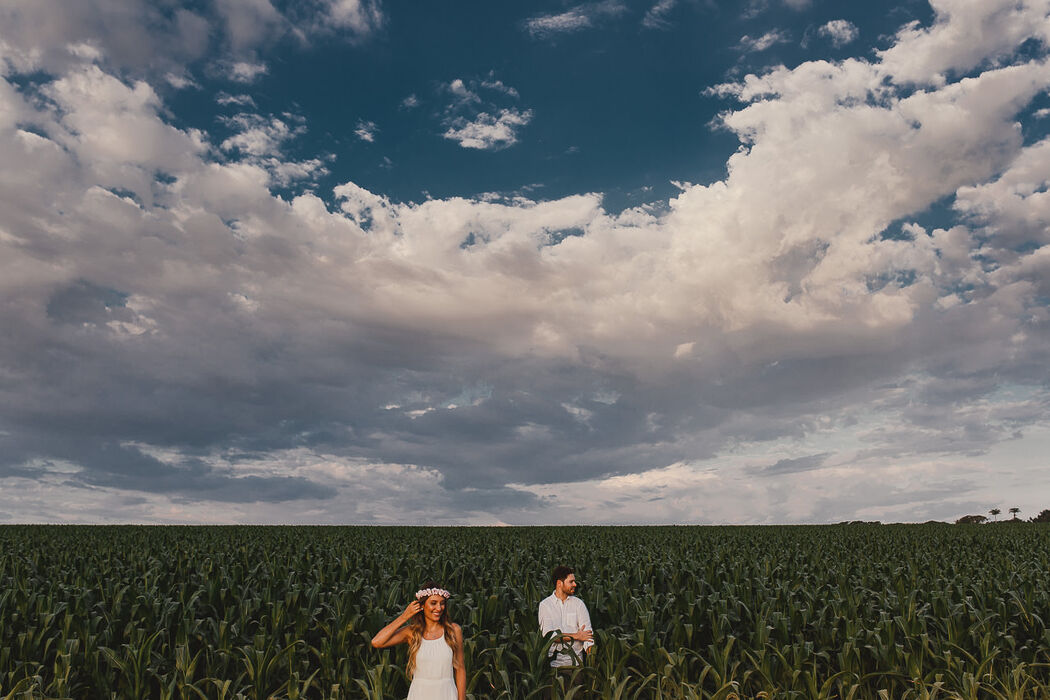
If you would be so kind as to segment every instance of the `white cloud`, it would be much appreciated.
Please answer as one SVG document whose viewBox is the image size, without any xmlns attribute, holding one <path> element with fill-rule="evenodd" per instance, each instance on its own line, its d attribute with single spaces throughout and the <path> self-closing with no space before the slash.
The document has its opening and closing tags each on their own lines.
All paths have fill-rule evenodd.
<svg viewBox="0 0 1050 700">
<path fill-rule="evenodd" d="M 286 17 L 291 33 L 304 42 L 309 43 L 314 39 L 320 37 L 329 38 L 335 36 L 353 43 L 359 43 L 368 39 L 384 28 L 387 19 L 380 0 L 305 0 L 289 7 L 285 11 Z"/>
<path fill-rule="evenodd" d="M 379 3 L 368 0 L 329 0 L 327 10 L 327 16 L 334 26 L 340 29 L 349 30 L 361 37 L 372 33 L 384 25 L 385 18 Z"/>
<path fill-rule="evenodd" d="M 267 66 L 263 63 L 240 61 L 236 61 L 221 67 L 222 71 L 229 80 L 240 83 L 251 83 L 256 81 L 260 77 L 267 74 L 268 70 Z"/>
<path fill-rule="evenodd" d="M 493 79 L 490 73 L 490 79 L 481 81 L 481 87 L 499 92 L 516 99 L 519 95 L 518 91 L 514 88 L 506 85 L 501 80 Z"/>
<path fill-rule="evenodd" d="M 854 41 L 859 36 L 859 31 L 856 26 L 847 20 L 838 19 L 830 21 L 821 26 L 818 30 L 819 34 L 829 38 L 835 47 L 842 47 Z"/>
<path fill-rule="evenodd" d="M 962 2 L 958 0 L 938 0 L 931 3 L 936 13 L 934 24 L 928 28 L 915 23 L 908 24 L 898 32 L 893 45 L 879 54 L 882 65 L 896 83 L 943 84 L 949 72 L 966 72 L 985 62 L 1003 58 L 1028 38 L 1036 38 L 1044 44 L 1050 43 L 1050 23 L 1045 0 L 988 0 L 981 2 Z"/>
<path fill-rule="evenodd" d="M 447 87 L 448 91 L 454 96 L 459 105 L 468 105 L 474 103 L 479 103 L 481 99 L 475 90 L 468 87 L 464 80 L 460 78 L 456 78 L 449 83 Z"/>
<path fill-rule="evenodd" d="M 42 92 L 59 109 L 56 114 L 45 119 L 51 138 L 83 160 L 104 186 L 125 188 L 139 193 L 140 197 L 149 198 L 153 171 L 175 172 L 189 167 L 207 150 L 201 133 L 194 131 L 181 131 L 166 124 L 159 118 L 160 99 L 149 85 L 141 81 L 128 85 L 107 74 L 95 65 L 70 73 L 46 86 Z"/>
<path fill-rule="evenodd" d="M 216 96 L 215 100 L 217 104 L 225 106 L 250 107 L 255 107 L 255 101 L 249 94 L 238 94 L 234 95 L 226 92 L 219 92 Z"/>
<path fill-rule="evenodd" d="M 95 62 L 120 68 L 138 76 L 152 71 L 161 76 L 171 71 L 178 75 L 185 63 L 200 59 L 207 52 L 209 29 L 207 17 L 185 8 L 166 12 L 144 0 L 86 0 L 72 4 L 58 0 L 16 0 L 0 5 L 0 66 L 7 64 L 17 72 L 47 71 L 60 74 L 74 65 Z"/>
<path fill-rule="evenodd" d="M 752 37 L 748 35 L 742 36 L 738 43 L 738 49 L 746 53 L 762 52 L 777 44 L 786 43 L 790 40 L 787 34 L 781 30 L 772 30 L 758 37 Z"/>
<path fill-rule="evenodd" d="M 481 150 L 499 150 L 517 143 L 519 130 L 530 122 L 533 116 L 533 110 L 502 106 L 509 102 L 515 102 L 521 97 L 515 88 L 507 85 L 490 73 L 486 78 L 465 80 L 458 77 L 443 87 L 452 98 L 443 119 L 444 138 L 458 142 L 462 147 Z"/>
<path fill-rule="evenodd" d="M 267 173 L 272 184 L 285 187 L 294 182 L 314 179 L 328 173 L 324 158 L 317 157 L 298 161 L 286 159 L 284 153 L 286 144 L 307 131 L 304 118 L 287 112 L 281 116 L 240 113 L 230 117 L 225 117 L 220 120 L 236 132 L 220 143 L 221 150 L 247 164 Z"/>
<path fill-rule="evenodd" d="M 90 43 L 81 43 L 77 44 L 70 44 L 67 49 L 71 55 L 88 62 L 96 62 L 102 59 L 103 53 L 95 46 Z"/>
<path fill-rule="evenodd" d="M 285 27 L 285 19 L 269 0 L 215 0 L 215 9 L 224 24 L 226 40 L 235 54 L 238 55 L 279 37 Z"/>
<path fill-rule="evenodd" d="M 192 77 L 185 73 L 168 72 L 164 77 L 167 83 L 179 90 L 190 88 L 200 89 L 200 85 Z"/>
<path fill-rule="evenodd" d="M 4 513 L 38 512 L 79 519 L 197 520 L 209 509 L 233 520 L 331 522 L 342 509 L 361 521 L 392 522 L 404 508 L 402 498 L 425 490 L 440 521 L 647 519 L 644 497 L 664 500 L 670 517 L 688 519 L 688 499 L 704 504 L 701 521 L 844 519 L 850 515 L 904 519 L 986 500 L 1004 475 L 995 471 L 995 456 L 1019 457 L 1030 485 L 1046 481 L 1036 458 L 1045 448 L 1047 339 L 1047 144 L 1025 144 L 1017 124 L 1030 100 L 1050 88 L 1050 68 L 1042 58 L 1002 61 L 1003 35 L 1021 42 L 1046 20 L 1030 5 L 1012 5 L 993 21 L 968 4 L 943 1 L 932 28 L 908 27 L 880 57 L 779 67 L 712 91 L 737 101 L 719 121 L 742 141 L 721 181 L 682 187 L 664 206 L 609 213 L 595 192 L 539 202 L 524 196 L 399 202 L 349 181 L 335 189 L 335 210 L 318 196 L 270 191 L 323 171 L 325 157 L 288 162 L 283 153 L 306 124 L 290 115 L 237 114 L 224 123 L 235 131 L 215 149 L 205 134 L 171 125 L 161 98 L 145 81 L 118 79 L 106 64 L 69 63 L 33 93 L 0 77 L 0 159 L 16 177 L 0 178 L 0 325 L 21 330 L 0 340 L 7 401 L 0 402 L 2 469 L 20 497 L 0 501 Z M 468 147 L 505 147 L 532 118 L 506 86 L 491 76 L 450 82 L 449 137 Z M 908 223 L 936 202 L 953 197 L 960 220 L 930 231 Z M 594 500 L 574 502 L 548 483 L 568 480 L 592 490 Z M 268 458 L 240 461 L 222 452 L 229 446 Z M 493 387 L 466 402 L 465 384 Z M 974 51 L 950 39 L 978 35 Z M 762 515 L 740 515 L 748 502 L 761 504 Z M 56 477 L 42 461 L 72 465 Z"/>
<path fill-rule="evenodd" d="M 670 24 L 666 17 L 674 7 L 678 4 L 678 0 L 658 0 L 646 13 L 642 21 L 643 26 L 650 29 L 666 29 L 670 27 Z"/>
<path fill-rule="evenodd" d="M 161 79 L 170 74 L 180 81 L 187 67 L 219 52 L 224 67 L 256 64 L 256 53 L 291 35 L 308 44 L 317 36 L 335 36 L 353 42 L 361 41 L 377 33 L 386 23 L 379 0 L 312 0 L 282 5 L 283 13 L 269 0 L 208 0 L 191 8 L 171 6 L 145 0 L 82 0 L 73 4 L 59 0 L 15 0 L 0 7 L 0 73 L 6 64 L 18 72 L 48 71 L 59 75 L 73 65 L 91 61 L 122 74 Z"/>
<path fill-rule="evenodd" d="M 627 11 L 626 5 L 619 0 L 603 0 L 602 2 L 588 3 L 575 6 L 561 13 L 540 15 L 529 18 L 525 23 L 526 31 L 535 38 L 545 38 L 553 35 L 570 33 L 591 27 L 604 19 L 618 16 Z"/>
<path fill-rule="evenodd" d="M 255 156 L 276 155 L 281 154 L 283 143 L 306 131 L 302 124 L 288 124 L 289 119 L 246 113 L 242 113 L 222 120 L 230 127 L 237 130 L 237 133 L 221 142 L 221 148 L 226 151 L 238 150 L 246 154 Z"/>
<path fill-rule="evenodd" d="M 271 175 L 274 183 L 280 186 L 286 187 L 294 183 L 306 180 L 314 180 L 329 173 L 324 160 L 320 158 L 313 158 L 300 161 L 291 161 L 270 157 L 265 159 L 261 163 Z"/>
<path fill-rule="evenodd" d="M 954 206 L 956 210 L 969 216 L 974 223 L 984 225 L 992 238 L 988 245 L 1010 247 L 1025 244 L 1050 245 L 1050 139 L 1045 139 L 1023 149 L 997 178 L 978 185 L 960 187 Z"/>
<path fill-rule="evenodd" d="M 378 129 L 375 123 L 371 121 L 359 120 L 354 131 L 355 135 L 361 140 L 370 143 L 374 142 Z"/>
<path fill-rule="evenodd" d="M 567 11 L 559 14 L 539 16 L 530 19 L 525 23 L 530 34 L 541 37 L 556 33 L 566 33 L 589 27 L 593 24 L 591 17 L 578 8 Z"/>
<path fill-rule="evenodd" d="M 420 102 L 419 98 L 415 94 L 411 94 L 402 100 L 400 106 L 404 109 L 413 109 L 418 106 L 419 106 Z"/>
<path fill-rule="evenodd" d="M 482 150 L 499 150 L 514 145 L 517 141 L 518 130 L 532 120 L 532 110 L 503 109 L 498 114 L 480 113 L 471 121 L 460 119 L 454 120 L 444 134 L 444 138 L 458 142 L 461 147 Z"/>
</svg>

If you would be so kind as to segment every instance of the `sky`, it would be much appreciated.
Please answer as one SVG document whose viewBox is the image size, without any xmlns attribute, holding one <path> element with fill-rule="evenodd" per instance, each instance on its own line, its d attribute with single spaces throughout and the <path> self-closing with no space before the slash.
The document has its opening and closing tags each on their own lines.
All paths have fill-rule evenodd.
<svg viewBox="0 0 1050 700">
<path fill-rule="evenodd" d="M 1025 518 L 1050 504 L 1050 0 L 950 0 L 850 3 L 822 0 L 634 0 L 420 3 L 395 0 L 0 0 L 0 522 L 422 524 L 452 525 L 917 522 L 1018 507 Z"/>
</svg>

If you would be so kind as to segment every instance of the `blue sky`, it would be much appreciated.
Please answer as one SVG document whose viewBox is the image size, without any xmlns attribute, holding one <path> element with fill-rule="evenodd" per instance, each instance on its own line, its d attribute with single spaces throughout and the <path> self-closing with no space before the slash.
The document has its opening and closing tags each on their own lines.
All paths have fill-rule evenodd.
<svg viewBox="0 0 1050 700">
<path fill-rule="evenodd" d="M 0 7 L 0 319 L 9 332 L 0 341 L 0 518 L 10 522 L 603 523 L 772 523 L 948 519 L 997 507 L 1037 513 L 1050 487 L 1041 456 L 1049 452 L 1050 148 L 1050 5 L 1045 0 L 836 3 L 817 0 L 670 0 L 426 5 L 368 0 L 205 0 L 189 2 L 15 0 Z"/>
</svg>

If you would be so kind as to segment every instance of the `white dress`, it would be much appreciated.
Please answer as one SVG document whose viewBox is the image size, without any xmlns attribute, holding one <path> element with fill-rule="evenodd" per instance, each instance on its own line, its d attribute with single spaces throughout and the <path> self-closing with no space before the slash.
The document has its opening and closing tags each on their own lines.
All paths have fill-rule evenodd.
<svg viewBox="0 0 1050 700">
<path fill-rule="evenodd" d="M 409 690 L 407 700 L 458 700 L 458 694 L 453 675 L 453 653 L 443 636 L 433 640 L 423 639 L 416 654 L 415 669 Z"/>
</svg>

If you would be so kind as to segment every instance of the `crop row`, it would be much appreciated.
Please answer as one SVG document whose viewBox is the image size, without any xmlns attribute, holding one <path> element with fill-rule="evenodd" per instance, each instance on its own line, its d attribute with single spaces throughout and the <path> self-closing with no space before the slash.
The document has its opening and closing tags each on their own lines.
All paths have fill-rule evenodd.
<svg viewBox="0 0 1050 700">
<path fill-rule="evenodd" d="M 532 698 L 558 682 L 546 667 L 546 644 L 536 628 L 536 606 L 550 592 L 549 571 L 558 562 L 575 566 L 599 642 L 576 680 L 600 697 L 683 698 L 749 697 L 784 698 L 1027 698 L 1050 697 L 1050 526 L 1032 524 L 1014 527 L 914 526 L 579 528 L 157 527 L 0 526 L 0 698 L 402 698 L 407 690 L 403 649 L 375 651 L 370 636 L 401 611 L 420 582 L 434 578 L 454 592 L 450 614 L 464 626 L 469 691 L 474 698 Z"/>
</svg>

